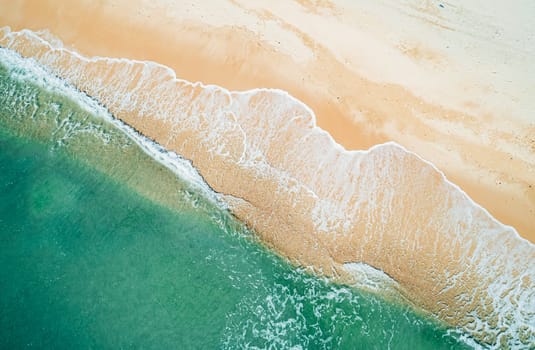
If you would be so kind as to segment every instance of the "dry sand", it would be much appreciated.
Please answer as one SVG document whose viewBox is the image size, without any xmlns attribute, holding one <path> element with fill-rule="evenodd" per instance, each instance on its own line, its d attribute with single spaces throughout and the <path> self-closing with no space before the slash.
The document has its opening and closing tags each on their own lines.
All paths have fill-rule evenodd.
<svg viewBox="0 0 535 350">
<path fill-rule="evenodd" d="M 269 87 L 284 89 L 316 111 L 317 123 L 347 149 L 364 149 L 391 139 L 437 165 L 447 176 L 500 221 L 513 226 L 524 237 L 535 243 L 535 108 L 530 97 L 535 96 L 535 67 L 529 59 L 535 54 L 534 36 L 528 13 L 534 13 L 533 3 L 519 2 L 504 9 L 475 1 L 462 4 L 408 1 L 360 2 L 357 8 L 351 1 L 274 1 L 267 8 L 263 1 L 208 1 L 204 2 L 130 1 L 69 2 L 64 1 L 14 1 L 0 0 L 0 25 L 8 25 L 15 29 L 49 30 L 69 46 L 88 56 L 125 57 L 159 62 L 173 68 L 179 78 L 215 84 L 233 90 Z"/>
</svg>

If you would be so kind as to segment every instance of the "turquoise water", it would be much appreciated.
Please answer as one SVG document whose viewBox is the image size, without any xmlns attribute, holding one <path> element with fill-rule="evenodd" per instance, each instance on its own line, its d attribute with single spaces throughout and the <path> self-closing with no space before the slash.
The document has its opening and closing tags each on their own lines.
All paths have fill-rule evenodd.
<svg viewBox="0 0 535 350">
<path fill-rule="evenodd" d="M 77 93 L 27 61 L 0 48 L 0 333 L 0 347 L 8 349 L 31 347 L 52 349 L 103 348 L 212 349 L 216 348 L 323 349 L 468 349 L 459 339 L 459 335 L 406 305 L 386 300 L 378 295 L 330 283 L 299 270 L 263 247 L 246 229 L 198 188 L 183 180 L 149 157 L 126 135 L 109 124 L 87 96 Z"/>
</svg>

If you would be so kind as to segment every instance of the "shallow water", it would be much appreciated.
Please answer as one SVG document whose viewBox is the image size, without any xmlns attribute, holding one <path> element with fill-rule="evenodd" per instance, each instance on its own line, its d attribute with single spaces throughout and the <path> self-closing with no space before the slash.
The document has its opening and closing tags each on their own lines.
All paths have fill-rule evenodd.
<svg viewBox="0 0 535 350">
<path fill-rule="evenodd" d="M 203 190 L 182 179 L 152 159 L 134 142 L 104 119 L 93 101 L 50 76 L 45 77 L 47 84 L 40 85 L 27 78 L 33 73 L 26 67 L 35 63 L 12 56 L 10 64 L 19 63 L 20 67 L 7 69 L 4 61 L 0 66 L 0 315 L 1 347 L 13 349 L 32 346 L 40 348 L 231 348 L 460 349 L 469 347 L 460 341 L 460 335 L 407 306 L 361 290 L 333 284 L 297 269 L 266 249 Z"/>
</svg>

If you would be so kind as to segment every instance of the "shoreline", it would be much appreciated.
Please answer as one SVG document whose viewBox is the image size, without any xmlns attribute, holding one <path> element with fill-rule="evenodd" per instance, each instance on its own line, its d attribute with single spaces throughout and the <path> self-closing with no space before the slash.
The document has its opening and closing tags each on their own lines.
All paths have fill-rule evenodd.
<svg viewBox="0 0 535 350">
<path fill-rule="evenodd" d="M 309 267 L 315 273 L 347 282 L 357 279 L 344 267 L 353 262 L 363 262 L 393 278 L 402 286 L 402 295 L 450 324 L 463 327 L 473 323 L 476 314 L 476 329 L 468 328 L 471 334 L 485 343 L 510 342 L 521 335 L 525 315 L 514 305 L 530 303 L 531 284 L 529 262 L 535 257 L 532 243 L 520 239 L 513 229 L 502 225 L 453 185 L 430 163 L 396 145 L 388 143 L 376 146 L 367 151 L 344 151 L 330 135 L 315 125 L 313 113 L 308 107 L 284 92 L 266 89 L 233 93 L 223 88 L 178 80 L 172 70 L 159 64 L 121 59 L 87 58 L 63 48 L 56 48 L 33 32 L 11 33 L 3 31 L 2 44 L 26 56 L 31 56 L 83 92 L 97 99 L 117 117 L 150 138 L 157 139 L 165 148 L 176 152 L 191 160 L 210 187 L 220 193 L 234 215 L 257 232 L 263 242 L 298 265 Z M 498 339 L 494 332 L 506 325 L 510 331 Z M 456 296 L 469 293 L 471 302 L 467 303 Z M 352 182 L 339 174 L 345 168 Z M 315 174 L 307 171 L 305 165 L 318 170 Z M 505 292 L 510 295 L 508 300 L 499 296 Z M 489 255 L 498 260 L 489 265 Z M 326 155 L 314 150 L 327 149 Z M 488 322 L 500 322 L 492 327 Z"/>
<path fill-rule="evenodd" d="M 446 174 L 447 178 L 458 185 L 475 201 L 482 206 L 501 222 L 512 226 L 526 239 L 535 243 L 535 172 L 530 171 L 535 162 L 529 150 L 529 130 L 516 121 L 501 121 L 504 126 L 491 127 L 497 118 L 490 116 L 483 117 L 430 103 L 416 96 L 405 87 L 394 84 L 374 82 L 346 67 L 325 47 L 313 42 L 313 38 L 293 28 L 281 34 L 299 36 L 305 44 L 317 45 L 314 53 L 305 45 L 298 51 L 301 55 L 299 62 L 257 35 L 251 26 L 235 28 L 204 23 L 193 13 L 185 23 L 181 14 L 178 20 L 162 15 L 166 19 L 156 24 L 153 18 L 163 10 L 156 5 L 137 13 L 129 9 L 124 13 L 117 13 L 117 9 L 126 6 L 120 1 L 112 2 L 108 7 L 98 8 L 87 5 L 55 8 L 54 1 L 49 1 L 32 10 L 28 4 L 7 12 L 10 18 L 0 18 L 0 23 L 12 25 L 14 31 L 21 28 L 40 29 L 46 28 L 61 38 L 65 45 L 90 56 L 117 57 L 156 61 L 173 69 L 178 76 L 188 81 L 200 81 L 234 90 L 247 90 L 258 87 L 277 88 L 287 91 L 315 111 L 318 126 L 330 133 L 336 141 L 349 150 L 362 150 L 392 140 L 434 164 Z M 220 5 L 239 17 L 247 18 L 243 11 L 230 5 Z M 75 14 L 86 11 L 89 19 L 74 24 Z M 115 29 L 107 24 L 118 22 L 122 25 Z M 264 20 L 269 21 L 274 15 L 267 15 Z M 307 56 L 311 52 L 315 55 L 313 59 Z M 281 27 L 290 25 L 285 21 Z M 531 147 L 535 150 L 535 139 Z M 492 125 L 489 130 L 484 124 Z"/>
<path fill-rule="evenodd" d="M 220 193 L 234 215 L 256 231 L 263 242 L 298 265 L 307 266 L 314 272 L 342 281 L 357 278 L 344 268 L 353 263 L 364 262 L 390 276 L 402 286 L 404 296 L 452 325 L 466 326 L 474 337 L 487 344 L 531 340 L 533 333 L 526 334 L 522 327 L 529 318 L 533 295 L 531 287 L 533 271 L 530 264 L 535 256 L 534 245 L 512 228 L 502 224 L 465 193 L 466 189 L 445 178 L 440 166 L 412 149 L 389 142 L 367 146 L 367 150 L 346 151 L 342 142 L 317 125 L 322 118 L 317 118 L 307 104 L 290 91 L 262 89 L 236 92 L 216 85 L 205 85 L 176 78 L 177 72 L 163 64 L 102 57 L 87 58 L 68 45 L 66 49 L 56 48 L 60 44 L 47 34 L 10 33 L 0 31 L 0 42 L 25 56 L 31 56 L 50 70 L 107 107 L 116 117 L 166 148 L 189 159 L 212 189 Z M 456 141 L 465 148 L 484 156 L 487 147 L 472 144 L 465 130 L 459 129 Z M 410 103 L 421 103 L 420 113 L 435 111 L 452 112 L 439 106 L 430 106 L 405 91 L 400 96 Z M 445 159 L 449 170 L 460 167 L 459 173 L 465 175 L 470 168 L 455 157 Z M 463 114 L 449 117 L 451 122 L 471 124 L 474 120 Z M 398 134 L 402 129 L 374 125 L 367 128 Z M 446 121 L 430 118 L 419 120 L 423 124 L 443 126 Z M 249 71 L 237 70 L 234 85 L 254 81 L 240 79 Z M 312 96 L 319 96 L 323 87 L 311 83 Z M 387 92 L 400 87 L 382 85 L 382 97 Z M 486 156 L 497 164 L 497 151 Z M 504 327 L 509 331 L 505 334 L 493 334 Z M 374 94 L 374 82 L 365 85 Z M 411 135 L 400 134 L 402 138 L 410 139 Z M 243 67 L 238 60 L 233 67 Z M 232 75 L 236 71 L 228 70 L 225 74 Z M 512 175 L 530 176 L 521 172 Z M 377 142 L 379 136 L 369 137 Z M 423 142 L 415 137 L 412 142 Z"/>
</svg>

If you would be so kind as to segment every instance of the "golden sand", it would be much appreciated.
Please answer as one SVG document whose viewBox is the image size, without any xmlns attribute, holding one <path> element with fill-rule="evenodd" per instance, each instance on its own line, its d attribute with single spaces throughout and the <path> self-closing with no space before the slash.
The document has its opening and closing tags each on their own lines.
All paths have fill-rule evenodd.
<svg viewBox="0 0 535 350">
<path fill-rule="evenodd" d="M 457 72 L 464 80 L 455 79 L 454 62 L 435 42 L 399 41 L 391 51 L 380 45 L 386 29 L 396 30 L 395 25 L 403 19 L 384 13 L 389 22 L 380 18 L 370 4 L 357 12 L 343 3 L 317 2 L 274 3 L 271 10 L 263 8 L 263 3 L 226 1 L 200 3 L 194 2 L 175 5 L 166 2 L 120 1 L 66 3 L 59 1 L 0 1 L 0 23 L 16 29 L 50 30 L 68 46 L 89 56 L 122 57 L 159 62 L 172 68 L 180 78 L 223 86 L 234 91 L 262 87 L 279 88 L 289 92 L 314 110 L 318 124 L 347 149 L 366 149 L 373 145 L 393 140 L 437 165 L 444 173 L 501 222 L 513 226 L 524 237 L 535 243 L 535 126 L 531 109 L 523 104 L 508 90 L 500 90 L 506 83 L 469 80 L 473 66 Z M 414 22 L 431 33 L 436 27 L 453 31 L 433 6 L 427 5 L 410 9 L 419 20 Z M 498 52 L 490 38 L 485 37 L 486 25 L 471 22 L 483 39 L 466 45 L 488 47 L 488 54 Z M 457 85 L 449 85 L 434 77 L 449 76 Z M 468 48 L 458 54 L 461 60 L 468 60 L 470 52 Z M 522 93 L 534 95 L 535 82 Z M 354 28 L 346 25 L 351 18 L 362 27 Z M 523 57 L 522 49 L 513 50 L 508 54 Z M 320 18 L 325 18 L 330 27 L 321 27 Z M 530 84 L 528 69 L 523 80 Z M 467 24 L 459 33 L 470 30 Z M 414 65 L 424 67 L 421 71 L 415 70 Z M 520 72 L 532 67 L 518 68 Z"/>
<path fill-rule="evenodd" d="M 191 160 L 209 185 L 223 195 L 234 214 L 254 228 L 266 243 L 297 263 L 343 281 L 356 282 L 348 264 L 365 262 L 398 281 L 402 294 L 447 322 L 463 327 L 480 340 L 489 344 L 517 341 L 529 342 L 535 335 L 526 324 L 533 317 L 534 246 L 519 238 L 514 230 L 499 223 L 416 153 L 430 160 L 500 220 L 514 224 L 526 238 L 533 240 L 533 155 L 529 148 L 532 127 L 521 116 L 502 123 L 495 115 L 479 116 L 430 102 L 398 84 L 378 83 L 359 74 L 310 36 L 281 19 L 280 25 L 305 43 L 293 54 L 278 49 L 247 28 L 218 27 L 168 16 L 158 7 L 114 7 L 121 3 L 60 7 L 41 1 L 40 6 L 13 8 L 3 21 L 15 28 L 47 28 L 63 40 L 68 49 L 63 49 L 47 34 L 3 32 L 0 44 L 35 59 L 83 91 L 98 99 L 115 115 L 144 134 Z M 263 86 L 283 88 L 306 103 L 317 113 L 317 123 L 348 149 L 362 149 L 389 140 L 397 141 L 417 154 L 390 143 L 377 146 L 368 151 L 348 152 L 333 142 L 331 136 L 316 126 L 311 110 L 284 92 L 264 89 L 240 93 L 175 79 L 173 72 L 157 64 L 103 58 L 89 59 L 74 53 L 75 49 L 83 54 L 153 60 L 170 66 L 181 79 L 214 83 L 233 89 Z M 234 2 L 220 2 L 240 15 L 272 21 L 274 14 L 259 10 L 244 10 Z M 411 55 L 435 58 L 424 47 L 402 48 Z M 311 8 L 331 13 L 335 8 Z M 509 151 L 518 150 L 512 160 Z"/>
</svg>

